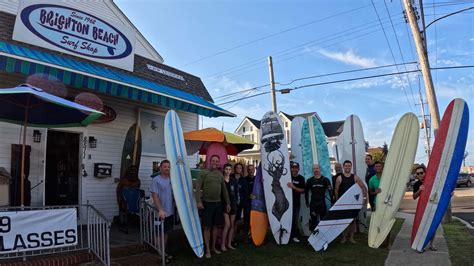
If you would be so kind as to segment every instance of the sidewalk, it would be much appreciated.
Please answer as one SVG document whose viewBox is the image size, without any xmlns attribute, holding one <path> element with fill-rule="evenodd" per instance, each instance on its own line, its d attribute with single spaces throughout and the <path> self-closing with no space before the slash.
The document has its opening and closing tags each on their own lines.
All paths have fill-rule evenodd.
<svg viewBox="0 0 474 266">
<path fill-rule="evenodd" d="M 401 229 L 396 238 L 391 248 L 388 256 L 384 264 L 389 266 L 396 265 L 439 265 L 448 266 L 452 264 L 449 258 L 449 254 L 442 226 L 439 226 L 435 239 L 434 245 L 438 248 L 438 251 L 431 251 L 428 249 L 423 253 L 419 253 L 411 248 L 410 242 L 411 232 L 414 216 L 413 214 L 403 213 L 399 212 L 396 217 L 405 219 Z"/>
</svg>

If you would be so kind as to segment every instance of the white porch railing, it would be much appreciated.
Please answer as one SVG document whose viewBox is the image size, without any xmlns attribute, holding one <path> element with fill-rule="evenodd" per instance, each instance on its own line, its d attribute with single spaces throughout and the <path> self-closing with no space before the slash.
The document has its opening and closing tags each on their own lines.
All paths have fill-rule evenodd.
<svg viewBox="0 0 474 266">
<path fill-rule="evenodd" d="M 155 206 L 146 202 L 145 200 L 142 200 L 140 206 L 140 238 L 142 244 L 146 243 L 160 254 L 162 261 L 162 265 L 165 265 L 165 256 L 164 231 L 164 222 L 160 221 L 159 217 L 159 213 Z"/>
</svg>

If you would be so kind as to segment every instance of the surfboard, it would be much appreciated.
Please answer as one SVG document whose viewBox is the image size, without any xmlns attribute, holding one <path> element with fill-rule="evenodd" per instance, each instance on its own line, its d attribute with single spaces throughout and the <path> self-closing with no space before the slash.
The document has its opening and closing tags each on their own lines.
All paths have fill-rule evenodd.
<svg viewBox="0 0 474 266">
<path fill-rule="evenodd" d="M 415 158 L 419 136 L 419 129 L 418 120 L 415 114 L 411 113 L 406 113 L 400 119 L 395 128 L 384 166 L 383 173 L 380 182 L 381 193 L 376 196 L 376 211 L 372 213 L 369 226 L 368 243 L 369 247 L 378 248 L 388 236 L 395 221 L 395 215 L 398 211 L 405 192 L 407 182 L 409 178 Z"/>
<path fill-rule="evenodd" d="M 291 181 L 291 176 L 289 164 L 289 160 L 287 143 L 285 139 L 282 123 L 277 113 L 273 112 L 267 112 L 263 117 L 261 121 L 260 141 L 261 145 L 261 152 L 262 174 L 266 206 L 271 230 L 277 244 L 287 244 L 290 237 L 292 221 L 292 191 L 286 184 Z"/>
<path fill-rule="evenodd" d="M 341 164 L 346 160 L 351 160 L 353 167 L 353 173 L 361 178 L 361 179 L 365 184 L 365 178 L 367 167 L 365 160 L 366 149 L 364 135 L 362 125 L 360 120 L 357 115 L 350 115 L 345 121 L 342 134 L 343 135 L 342 140 L 343 141 L 342 145 Z M 357 220 L 358 220 L 358 228 L 357 228 L 359 232 L 364 232 L 367 227 L 367 220 L 366 216 L 367 206 L 363 206 Z"/>
<path fill-rule="evenodd" d="M 187 155 L 180 119 L 175 111 L 171 110 L 166 113 L 164 124 L 164 128 L 165 146 L 167 157 L 171 165 L 170 176 L 175 202 L 184 232 L 192 249 L 199 258 L 202 258 L 204 253 L 204 246 L 202 232 L 196 203 L 193 192 L 193 186 L 190 169 L 186 160 Z"/>
<path fill-rule="evenodd" d="M 131 126 L 127 132 L 124 142 L 121 161 L 120 178 L 125 177 L 127 170 L 134 164 L 137 168 L 140 166 L 141 152 L 141 144 L 142 144 L 140 127 L 137 129 L 137 125 L 136 123 Z M 137 143 L 135 162 L 133 162 L 135 142 L 136 139 L 136 145 Z M 136 132 L 138 132 L 138 136 L 136 136 Z"/>
<path fill-rule="evenodd" d="M 342 196 L 331 208 L 324 218 L 320 222 L 308 239 L 308 241 L 314 249 L 316 251 L 326 250 L 329 244 L 345 230 L 358 214 L 363 204 L 363 193 L 359 185 L 356 183 L 345 192 Z"/>
<path fill-rule="evenodd" d="M 301 135 L 303 158 L 303 175 L 306 181 L 313 176 L 313 164 L 319 164 L 321 170 L 321 174 L 329 179 L 331 183 L 332 183 L 330 162 L 326 136 L 321 123 L 316 116 L 311 116 L 306 118 L 303 124 Z M 307 236 L 311 233 L 309 227 L 309 219 L 310 221 L 309 208 L 303 203 L 301 207 L 303 230 L 304 234 Z M 326 194 L 326 206 L 329 210 L 331 206 L 331 197 L 329 191 Z"/>
<path fill-rule="evenodd" d="M 459 174 L 466 146 L 469 123 L 469 112 L 467 104 L 461 99 L 454 99 L 448 106 L 444 114 L 433 146 L 432 153 L 430 157 L 423 182 L 424 190 L 419 196 L 412 232 L 412 249 L 422 252 L 429 242 L 434 236 L 438 227 L 451 199 L 451 194 L 455 188 L 457 179 Z"/>
<path fill-rule="evenodd" d="M 266 208 L 265 204 L 264 191 L 262 179 L 262 169 L 260 164 L 257 168 L 256 173 L 255 180 L 252 194 L 256 197 L 251 200 L 250 225 L 251 229 L 250 229 L 253 242 L 257 247 L 263 244 L 268 228 L 268 217 Z"/>
</svg>

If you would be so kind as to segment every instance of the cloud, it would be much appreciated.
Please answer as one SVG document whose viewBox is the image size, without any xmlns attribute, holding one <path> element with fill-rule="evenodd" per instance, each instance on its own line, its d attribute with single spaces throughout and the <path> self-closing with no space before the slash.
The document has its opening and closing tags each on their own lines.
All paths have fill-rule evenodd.
<svg viewBox="0 0 474 266">
<path fill-rule="evenodd" d="M 356 54 L 351 50 L 349 50 L 345 52 L 334 52 L 323 49 L 320 49 L 318 52 L 322 55 L 326 57 L 349 65 L 354 65 L 364 67 L 374 67 L 379 65 L 376 63 L 376 59 L 372 58 L 365 58 Z"/>
<path fill-rule="evenodd" d="M 229 78 L 225 76 L 221 76 L 223 77 L 215 78 L 211 79 L 212 85 L 205 85 L 213 95 L 211 96 L 214 98 L 216 103 L 231 100 L 235 98 L 240 98 L 245 94 L 236 94 L 231 97 L 221 98 L 219 97 L 228 94 L 245 90 L 252 88 L 251 84 L 246 81 L 242 82 L 238 82 Z"/>
</svg>

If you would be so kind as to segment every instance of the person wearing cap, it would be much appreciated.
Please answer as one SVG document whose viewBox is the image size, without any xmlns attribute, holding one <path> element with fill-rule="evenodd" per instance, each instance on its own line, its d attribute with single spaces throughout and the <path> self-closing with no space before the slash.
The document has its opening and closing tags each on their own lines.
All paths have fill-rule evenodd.
<svg viewBox="0 0 474 266">
<path fill-rule="evenodd" d="M 299 163 L 291 161 L 290 163 L 290 167 L 292 182 L 288 182 L 287 186 L 292 189 L 293 195 L 293 207 L 292 228 L 290 236 L 293 242 L 300 243 L 299 236 L 299 231 L 298 227 L 300 207 L 300 202 L 301 194 L 303 194 L 305 190 L 305 180 L 303 176 L 299 174 Z"/>
</svg>

